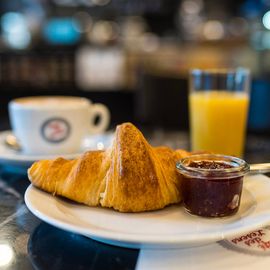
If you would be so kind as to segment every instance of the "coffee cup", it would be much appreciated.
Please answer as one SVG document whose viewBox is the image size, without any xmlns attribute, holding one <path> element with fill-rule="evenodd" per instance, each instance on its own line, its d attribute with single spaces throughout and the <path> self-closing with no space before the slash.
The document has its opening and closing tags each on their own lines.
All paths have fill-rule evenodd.
<svg viewBox="0 0 270 270">
<path fill-rule="evenodd" d="M 23 152 L 26 154 L 66 154 L 77 153 L 80 149 L 83 138 L 89 134 L 95 134 L 104 132 L 108 128 L 110 120 L 110 113 L 107 107 L 103 104 L 93 103 L 87 98 L 67 96 L 39 96 L 35 97 L 27 97 L 14 99 L 9 104 L 8 108 L 12 131 L 19 141 Z"/>
</svg>

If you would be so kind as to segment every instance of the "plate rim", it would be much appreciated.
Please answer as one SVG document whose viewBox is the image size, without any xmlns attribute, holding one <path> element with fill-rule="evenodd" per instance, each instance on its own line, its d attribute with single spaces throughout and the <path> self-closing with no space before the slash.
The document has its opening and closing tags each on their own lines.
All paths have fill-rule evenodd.
<svg viewBox="0 0 270 270">
<path fill-rule="evenodd" d="M 207 243 L 211 243 L 236 236 L 262 227 L 270 223 L 270 212 L 257 222 L 253 222 L 251 225 L 234 229 L 230 229 L 224 232 L 219 232 L 200 234 L 194 234 L 193 237 L 183 237 L 183 235 L 171 235 L 169 236 L 156 238 L 156 235 L 132 234 L 125 232 L 122 233 L 103 229 L 88 228 L 88 229 L 76 226 L 77 225 L 65 222 L 43 213 L 33 205 L 30 199 L 30 195 L 33 190 L 34 189 L 51 197 L 51 201 L 62 198 L 50 196 L 52 195 L 35 187 L 31 184 L 27 189 L 25 193 L 25 202 L 30 211 L 40 219 L 52 225 L 65 230 L 92 238 L 96 240 L 100 239 L 104 242 L 109 242 L 113 244 L 113 241 L 122 243 L 115 243 L 115 245 L 122 246 L 139 246 L 172 246 L 199 245 Z M 270 181 L 268 177 L 264 176 L 266 178 L 262 181 Z M 259 181 L 257 179 L 248 181 Z"/>
</svg>

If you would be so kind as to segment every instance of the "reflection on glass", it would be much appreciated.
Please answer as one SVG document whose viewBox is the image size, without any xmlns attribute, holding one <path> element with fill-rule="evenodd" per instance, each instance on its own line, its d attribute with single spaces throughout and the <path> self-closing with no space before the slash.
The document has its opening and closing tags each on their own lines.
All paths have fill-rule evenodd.
<svg viewBox="0 0 270 270">
<path fill-rule="evenodd" d="M 98 142 L 97 145 L 97 149 L 100 150 L 104 150 L 104 144 L 102 142 Z"/>
<path fill-rule="evenodd" d="M 14 253 L 13 250 L 10 245 L 6 244 L 0 244 L 0 267 L 3 266 L 8 266 L 12 261 L 14 257 Z"/>
</svg>

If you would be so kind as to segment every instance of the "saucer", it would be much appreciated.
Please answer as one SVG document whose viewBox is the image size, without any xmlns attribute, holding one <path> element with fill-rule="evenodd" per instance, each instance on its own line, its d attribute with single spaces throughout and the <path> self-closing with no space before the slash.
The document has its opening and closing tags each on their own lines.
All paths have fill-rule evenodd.
<svg viewBox="0 0 270 270">
<path fill-rule="evenodd" d="M 12 131 L 9 130 L 0 132 L 0 165 L 8 165 L 24 167 L 29 167 L 34 162 L 38 160 L 47 159 L 53 159 L 61 156 L 66 159 L 73 159 L 77 157 L 84 152 L 88 150 L 102 150 L 107 148 L 111 143 L 113 139 L 113 132 L 107 132 L 102 134 L 94 135 L 90 135 L 86 136 L 82 142 L 80 150 L 76 153 L 66 154 L 42 155 L 43 154 L 35 155 L 31 155 L 23 153 L 24 152 L 14 150 L 10 148 L 5 144 L 5 140 L 6 136 L 12 134 Z"/>
</svg>

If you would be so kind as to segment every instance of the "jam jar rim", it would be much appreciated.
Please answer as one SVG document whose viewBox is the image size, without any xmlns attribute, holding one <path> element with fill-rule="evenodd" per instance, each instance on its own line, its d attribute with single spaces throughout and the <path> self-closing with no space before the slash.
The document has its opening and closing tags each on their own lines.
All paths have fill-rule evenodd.
<svg viewBox="0 0 270 270">
<path fill-rule="evenodd" d="M 187 177 L 206 178 L 210 180 L 219 178 L 220 179 L 229 178 L 233 178 L 243 176 L 250 171 L 250 167 L 247 162 L 240 158 L 232 156 L 216 154 L 194 154 L 196 155 L 191 155 L 187 157 L 183 158 L 176 163 L 176 167 L 177 171 Z M 202 160 L 200 161 L 207 160 L 212 160 L 221 161 L 229 163 L 233 163 L 237 165 L 230 168 L 214 169 L 209 169 L 193 167 L 188 167 L 190 166 L 183 164 L 189 160 L 197 160 Z M 215 174 L 209 174 L 214 173 Z"/>
</svg>

